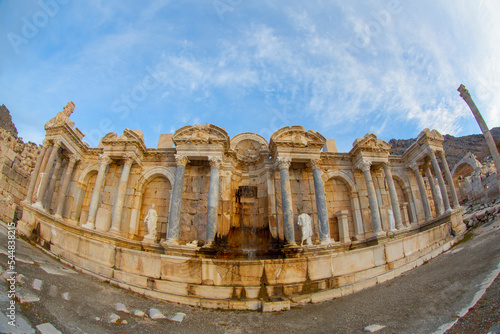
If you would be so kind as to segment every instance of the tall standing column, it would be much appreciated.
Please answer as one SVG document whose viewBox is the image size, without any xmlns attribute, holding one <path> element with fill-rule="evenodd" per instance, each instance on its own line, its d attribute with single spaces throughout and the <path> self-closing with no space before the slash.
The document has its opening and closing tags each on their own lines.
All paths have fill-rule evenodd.
<svg viewBox="0 0 500 334">
<path fill-rule="evenodd" d="M 330 235 L 330 231 L 328 219 L 328 214 L 326 204 L 326 200 L 323 181 L 322 176 L 322 172 L 319 166 L 319 160 L 312 160 L 311 163 L 315 193 L 316 202 L 317 210 L 319 225 L 319 233 L 320 243 L 327 244 L 331 242 Z"/>
<path fill-rule="evenodd" d="M 357 167 L 357 168 L 362 170 L 364 175 L 365 181 L 367 188 L 370 208 L 372 219 L 373 233 L 377 236 L 382 236 L 386 234 L 382 229 L 380 216 L 379 211 L 379 207 L 377 199 L 374 185 L 370 169 L 371 161 L 361 160 Z"/>
<path fill-rule="evenodd" d="M 180 216 L 182 200 L 183 183 L 184 179 L 185 169 L 189 161 L 187 156 L 179 155 L 176 154 L 175 157 L 177 164 L 171 203 L 166 242 L 167 243 L 177 244 L 178 240 L 179 230 Z"/>
<path fill-rule="evenodd" d="M 30 182 L 28 188 L 26 197 L 25 202 L 28 204 L 32 204 L 32 199 L 34 192 L 35 185 L 40 172 L 41 166 L 44 159 L 45 153 L 46 155 L 48 145 L 49 145 L 47 140 L 44 140 L 42 148 L 37 160 L 35 167 L 31 175 Z"/>
<path fill-rule="evenodd" d="M 391 200 L 392 208 L 396 225 L 396 229 L 400 229 L 404 228 L 402 221 L 399 203 L 394 181 L 392 176 L 392 172 L 388 164 L 384 162 L 383 169 L 385 174 Z"/>
<path fill-rule="evenodd" d="M 294 222 L 292 202 L 291 189 L 289 173 L 289 168 L 291 164 L 291 157 L 278 157 L 277 160 L 280 171 L 281 187 L 282 203 L 283 225 L 286 244 L 289 246 L 295 245 Z"/>
<path fill-rule="evenodd" d="M 75 155 L 72 155 L 69 159 L 69 161 L 64 177 L 59 194 L 57 202 L 57 207 L 55 215 L 57 217 L 62 217 L 62 215 L 66 199 L 67 192 L 69 184 L 71 179 L 71 175 L 73 174 L 74 167 L 78 159 Z"/>
<path fill-rule="evenodd" d="M 432 218 L 431 214 L 425 186 L 419 167 L 416 163 L 414 163 L 410 165 L 410 167 L 414 171 L 416 179 L 417 179 L 418 186 L 421 197 L 424 210 L 425 220 L 428 220 Z"/>
<path fill-rule="evenodd" d="M 438 179 L 438 183 L 441 191 L 444 207 L 446 211 L 450 211 L 451 209 L 448 195 L 445 183 L 440 169 L 433 149 L 431 149 L 429 153 L 433 167 L 433 168 Z"/>
<path fill-rule="evenodd" d="M 445 174 L 446 180 L 448 183 L 451 194 L 452 200 L 452 207 L 456 209 L 460 207 L 459 203 L 458 198 L 451 173 L 445 156 L 445 152 L 440 150 L 441 151 L 437 151 L 439 157 L 442 163 Z"/>
<path fill-rule="evenodd" d="M 98 173 L 92 194 L 87 223 L 81 226 L 84 228 L 91 229 L 91 230 L 95 229 L 95 221 L 98 207 L 99 203 L 101 190 L 106 174 L 106 170 L 108 166 L 112 160 L 109 156 L 105 155 L 101 155 L 100 158 L 101 162 L 100 164 Z"/>
<path fill-rule="evenodd" d="M 132 156 L 128 156 L 125 160 L 122 170 L 118 187 L 117 197 L 113 209 L 111 226 L 109 231 L 115 233 L 120 233 L 121 225 L 121 219 L 123 211 L 123 205 L 125 198 L 127 185 L 132 164 L 133 164 L 134 160 Z"/>
<path fill-rule="evenodd" d="M 424 170 L 427 177 L 430 185 L 436 210 L 436 213 L 439 217 L 443 212 L 441 196 L 438 194 L 438 190 L 434 181 L 434 178 L 430 169 L 429 164 L 425 164 L 424 166 Z"/>
<path fill-rule="evenodd" d="M 218 205 L 219 203 L 219 188 L 220 190 L 219 178 L 220 166 L 223 158 L 218 156 L 209 157 L 209 161 L 211 168 L 210 173 L 207 215 L 206 240 L 206 245 L 210 246 L 213 244 L 217 230 Z"/>
<path fill-rule="evenodd" d="M 482 131 L 495 164 L 497 172 L 497 183 L 500 191 L 500 156 L 496 147 L 495 142 L 486 124 L 477 107 L 473 101 L 468 91 L 463 84 L 458 89 L 460 95 L 468 105 L 477 121 Z"/>
<path fill-rule="evenodd" d="M 62 163 L 63 161 L 61 156 L 60 156 L 56 158 L 56 163 L 50 180 L 48 188 L 46 192 L 46 197 L 44 205 L 47 211 L 50 211 L 52 204 L 52 199 L 55 189 L 56 184 L 59 177 L 60 169 L 61 171 Z"/>
<path fill-rule="evenodd" d="M 41 181 L 39 190 L 38 195 L 37 202 L 33 205 L 43 210 L 43 201 L 46 190 L 49 183 L 50 177 L 50 172 L 52 168 L 57 155 L 59 149 L 61 145 L 61 141 L 57 139 L 54 143 L 49 157 L 45 169 L 44 174 Z"/>
</svg>

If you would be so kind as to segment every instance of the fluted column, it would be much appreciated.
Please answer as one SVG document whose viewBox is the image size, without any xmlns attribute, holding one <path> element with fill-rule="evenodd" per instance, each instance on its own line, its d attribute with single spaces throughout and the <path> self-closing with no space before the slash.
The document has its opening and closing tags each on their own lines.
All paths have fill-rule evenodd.
<svg viewBox="0 0 500 334">
<path fill-rule="evenodd" d="M 429 164 L 425 164 L 424 166 L 424 170 L 427 177 L 428 178 L 432 193 L 437 215 L 439 216 L 443 213 L 441 196 L 438 194 L 438 190 L 434 181 L 434 178 L 430 169 Z"/>
<path fill-rule="evenodd" d="M 50 172 L 53 166 L 55 160 L 57 156 L 58 151 L 61 145 L 61 141 L 59 140 L 54 142 L 50 155 L 48 159 L 42 179 L 40 185 L 39 189 L 36 203 L 34 205 L 39 208 L 43 210 L 43 202 L 44 196 L 48 186 L 50 179 Z"/>
<path fill-rule="evenodd" d="M 110 157 L 106 155 L 101 155 L 99 160 L 101 160 L 98 173 L 92 194 L 87 223 L 81 226 L 88 229 L 95 229 L 95 221 L 98 207 L 99 203 L 101 190 L 106 174 L 106 170 L 108 166 L 112 161 Z"/>
<path fill-rule="evenodd" d="M 322 172 L 319 166 L 319 160 L 313 160 L 310 162 L 312 169 L 313 179 L 314 185 L 317 210 L 319 225 L 319 233 L 320 243 L 326 244 L 331 242 L 330 235 L 330 231 L 328 219 L 328 214 L 326 204 L 326 200 L 324 188 L 324 184 L 322 176 Z"/>
<path fill-rule="evenodd" d="M 182 198 L 183 185 L 185 170 L 186 166 L 189 161 L 187 157 L 188 156 L 178 155 L 176 153 L 175 157 L 177 164 L 171 203 L 170 211 L 167 234 L 167 238 L 166 243 L 170 243 L 177 244 L 179 232 L 180 214 L 181 210 Z"/>
<path fill-rule="evenodd" d="M 451 173 L 445 156 L 445 152 L 443 151 L 437 151 L 440 159 L 442 163 L 445 174 L 446 180 L 448 183 L 451 194 L 452 200 L 452 207 L 456 209 L 460 207 L 460 206 L 458 198 Z"/>
<path fill-rule="evenodd" d="M 219 178 L 220 166 L 223 158 L 218 156 L 214 156 L 209 158 L 209 162 L 211 167 L 210 173 L 207 215 L 206 240 L 206 245 L 209 246 L 213 244 L 217 230 L 217 219 L 218 213 L 219 195 L 219 191 L 220 187 Z"/>
<path fill-rule="evenodd" d="M 428 220 L 432 218 L 429 204 L 426 191 L 425 186 L 419 167 L 416 163 L 410 164 L 410 168 L 414 171 L 422 201 L 422 203 L 424 210 L 425 220 Z"/>
<path fill-rule="evenodd" d="M 77 161 L 80 160 L 74 155 L 72 155 L 69 159 L 68 166 L 67 166 L 62 185 L 61 186 L 57 202 L 57 207 L 55 215 L 57 217 L 62 217 L 62 215 L 66 199 L 67 192 L 71 177 L 72 174 Z"/>
<path fill-rule="evenodd" d="M 376 195 L 375 189 L 370 169 L 371 161 L 361 160 L 357 166 L 357 168 L 362 170 L 364 175 L 365 181 L 367 188 L 370 208 L 372 219 L 373 233 L 378 236 L 382 236 L 386 234 L 382 229 L 381 221 L 380 217 L 378 201 Z"/>
<path fill-rule="evenodd" d="M 61 156 L 57 156 L 59 157 L 56 157 L 56 162 L 52 175 L 50 179 L 49 185 L 47 189 L 45 197 L 46 197 L 44 204 L 45 209 L 50 212 L 50 211 L 52 204 L 52 199 L 55 189 L 56 184 L 59 177 L 59 175 L 62 165 L 63 160 Z"/>
<path fill-rule="evenodd" d="M 289 172 L 289 168 L 291 164 L 291 157 L 278 157 L 277 161 L 280 170 L 281 186 L 282 203 L 283 225 L 286 244 L 289 246 L 295 245 L 294 222 L 291 191 Z"/>
<path fill-rule="evenodd" d="M 437 178 L 438 178 L 438 182 L 442 196 L 444 207 L 446 211 L 450 211 L 451 209 L 448 195 L 445 183 L 440 169 L 433 149 L 429 150 L 429 155 L 431 159 L 431 162 Z"/>
<path fill-rule="evenodd" d="M 42 148 L 37 160 L 35 167 L 31 175 L 30 182 L 28 188 L 26 197 L 25 202 L 28 204 L 32 204 L 32 199 L 34 192 L 35 185 L 41 169 L 42 162 L 47 151 L 48 145 L 49 145 L 47 140 L 44 140 Z"/>
<path fill-rule="evenodd" d="M 134 159 L 132 156 L 128 156 L 125 160 L 122 170 L 118 187 L 117 197 L 113 209 L 111 226 L 109 231 L 115 233 L 119 233 L 121 228 L 121 219 L 123 211 L 123 204 L 125 199 L 126 191 L 127 186 L 130 172 Z"/>
<path fill-rule="evenodd" d="M 392 176 L 392 172 L 388 164 L 384 162 L 383 167 L 385 174 L 391 200 L 392 208 L 396 225 L 396 229 L 400 229 L 404 228 L 402 221 L 399 203 L 394 181 Z"/>
</svg>

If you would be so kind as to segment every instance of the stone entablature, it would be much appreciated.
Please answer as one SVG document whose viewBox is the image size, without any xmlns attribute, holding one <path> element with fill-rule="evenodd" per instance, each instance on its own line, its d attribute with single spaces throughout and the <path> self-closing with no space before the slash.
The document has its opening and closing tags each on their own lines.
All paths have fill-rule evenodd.
<svg viewBox="0 0 500 334">
<path fill-rule="evenodd" d="M 307 262 L 300 254 L 314 248 L 314 254 L 331 254 L 406 237 L 440 224 L 448 224 L 458 236 L 464 231 L 454 193 L 442 148 L 442 136 L 436 131 L 424 130 L 414 145 L 402 156 L 389 156 L 390 145 L 372 133 L 355 141 L 349 153 L 324 152 L 327 143 L 334 148 L 333 141 L 312 130 L 307 131 L 301 126 L 284 127 L 273 134 L 268 144 L 265 138 L 253 133 L 242 133 L 230 139 L 225 130 L 212 124 L 186 126 L 169 135 L 161 135 L 158 148 L 146 148 L 141 131 L 126 129 L 122 135 L 111 133 L 102 138 L 97 148 L 91 148 L 82 141 L 83 135 L 68 118 L 75 106 L 70 104 L 47 124 L 45 141 L 35 167 L 24 204 L 25 215 L 19 226 L 20 233 L 28 235 L 46 225 L 64 229 L 95 242 L 171 256 L 240 258 L 257 259 L 298 257 Z M 312 245 L 299 246 L 303 240 L 297 217 L 304 214 L 302 221 L 311 221 Z M 65 241 L 58 239 L 58 249 L 64 249 Z M 176 148 L 170 148 L 166 142 L 170 137 Z M 425 245 L 443 241 L 441 236 Z"/>
</svg>

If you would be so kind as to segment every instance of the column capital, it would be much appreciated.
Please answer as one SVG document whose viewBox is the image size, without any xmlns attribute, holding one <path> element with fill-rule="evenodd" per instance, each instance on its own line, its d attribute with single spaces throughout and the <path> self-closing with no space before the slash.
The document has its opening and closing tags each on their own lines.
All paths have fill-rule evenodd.
<svg viewBox="0 0 500 334">
<path fill-rule="evenodd" d="M 70 154 L 68 161 L 70 162 L 68 163 L 74 164 L 80 160 L 80 158 L 73 154 L 71 156 Z"/>
<path fill-rule="evenodd" d="M 308 163 L 309 166 L 314 169 L 320 169 L 320 165 L 321 159 L 311 159 Z"/>
<path fill-rule="evenodd" d="M 60 139 L 55 139 L 53 142 L 53 147 L 57 149 L 62 145 L 62 140 Z"/>
<path fill-rule="evenodd" d="M 112 159 L 108 156 L 110 155 L 104 154 L 100 154 L 99 157 L 99 161 L 100 159 L 101 163 L 107 165 L 111 163 L 112 161 Z"/>
<path fill-rule="evenodd" d="M 281 169 L 289 169 L 289 168 L 291 164 L 291 157 L 279 157 L 276 159 L 278 167 Z"/>
<path fill-rule="evenodd" d="M 126 155 L 124 162 L 124 164 L 130 166 L 134 163 L 136 156 L 135 154 L 130 154 L 130 153 Z"/>
<path fill-rule="evenodd" d="M 408 166 L 411 170 L 415 171 L 419 171 L 420 167 L 420 165 L 415 162 L 412 163 Z"/>
<path fill-rule="evenodd" d="M 368 160 L 362 159 L 361 162 L 360 160 L 356 166 L 356 168 L 362 170 L 363 172 L 370 171 L 370 168 L 372 164 L 372 162 Z"/>
<path fill-rule="evenodd" d="M 186 166 L 189 162 L 188 156 L 177 154 L 174 155 L 176 162 L 176 164 L 179 166 Z"/>
<path fill-rule="evenodd" d="M 220 168 L 220 167 L 222 163 L 222 157 L 220 156 L 210 156 L 209 158 L 208 156 L 208 160 L 211 168 L 212 167 Z"/>
<path fill-rule="evenodd" d="M 43 139 L 43 143 L 42 141 L 43 147 L 47 147 L 46 148 L 50 145 L 50 141 L 47 139 Z"/>
</svg>

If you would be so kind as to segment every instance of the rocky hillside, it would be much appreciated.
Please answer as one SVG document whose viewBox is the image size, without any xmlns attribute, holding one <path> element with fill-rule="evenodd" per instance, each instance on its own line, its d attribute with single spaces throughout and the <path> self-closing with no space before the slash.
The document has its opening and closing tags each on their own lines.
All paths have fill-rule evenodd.
<svg viewBox="0 0 500 334">
<path fill-rule="evenodd" d="M 451 169 L 461 160 L 463 156 L 470 152 L 476 155 L 476 156 L 480 162 L 486 157 L 490 155 L 486 142 L 482 134 L 478 134 L 476 135 L 471 135 L 459 137 L 455 137 L 450 135 L 444 135 L 444 141 L 443 145 L 446 153 L 447 161 Z M 414 143 L 416 139 L 391 139 L 388 143 L 392 145 L 391 154 L 402 155 L 405 150 Z M 490 129 L 490 131 L 497 145 L 500 141 L 500 127 Z"/>
</svg>

